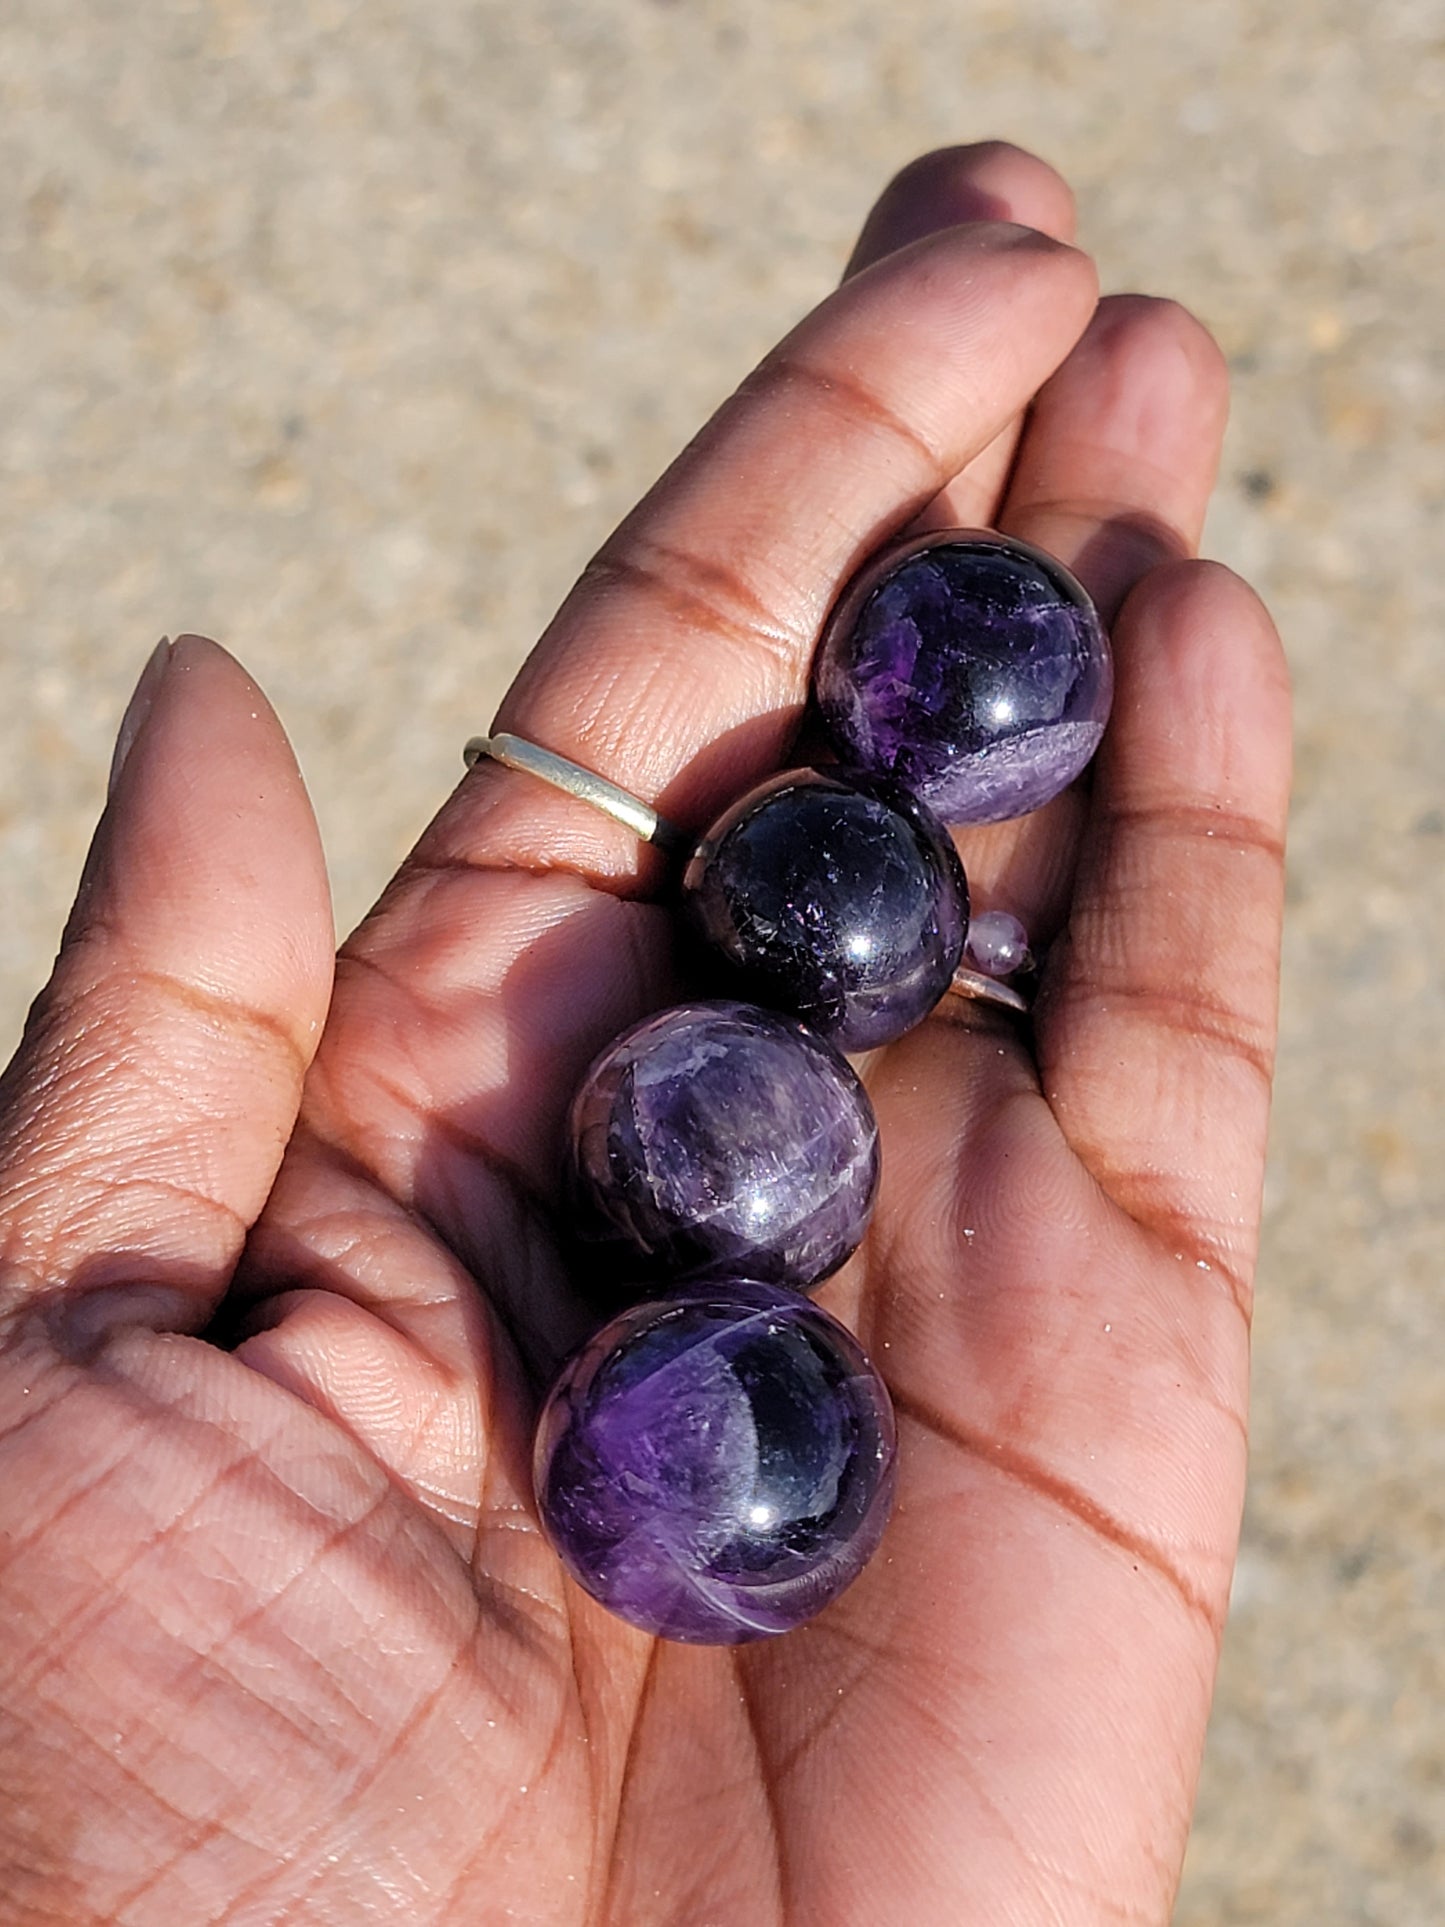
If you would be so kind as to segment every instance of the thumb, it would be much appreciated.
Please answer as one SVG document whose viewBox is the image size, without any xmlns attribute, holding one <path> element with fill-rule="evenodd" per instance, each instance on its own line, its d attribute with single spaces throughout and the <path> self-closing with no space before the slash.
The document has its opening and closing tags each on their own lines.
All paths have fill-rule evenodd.
<svg viewBox="0 0 1445 1927">
<path fill-rule="evenodd" d="M 121 1322 L 196 1329 L 210 1317 L 279 1166 L 329 999 L 334 942 L 325 874 L 315 821 L 292 753 L 275 715 L 245 671 L 216 644 L 192 636 L 158 646 L 140 681 L 118 738 L 109 795 L 50 982 L 32 1009 L 19 1050 L 0 1083 L 0 1328 L 37 1306 L 73 1341 L 93 1341 Z"/>
</svg>

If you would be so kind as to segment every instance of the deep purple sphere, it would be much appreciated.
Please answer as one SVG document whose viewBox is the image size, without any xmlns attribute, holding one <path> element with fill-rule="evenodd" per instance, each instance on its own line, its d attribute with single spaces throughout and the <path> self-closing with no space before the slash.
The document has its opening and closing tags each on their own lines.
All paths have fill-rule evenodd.
<svg viewBox="0 0 1445 1927">
<path fill-rule="evenodd" d="M 891 782 L 849 772 L 803 768 L 776 776 L 745 795 L 708 832 L 685 871 L 682 900 L 694 928 L 722 965 L 738 995 L 793 1013 L 843 1051 L 860 1051 L 887 1043 L 915 1026 L 944 995 L 962 952 L 968 917 L 967 881 L 947 830 L 929 810 Z"/>
<path fill-rule="evenodd" d="M 580 1237 L 612 1248 L 635 1278 L 699 1279 L 742 1275 L 804 1291 L 841 1265 L 862 1239 L 873 1205 L 879 1170 L 877 1127 L 868 1096 L 842 1055 L 793 1019 L 745 1003 L 696 1002 L 667 1010 L 624 1031 L 592 1064 L 573 1103 L 570 1125 L 571 1172 Z"/>
<path fill-rule="evenodd" d="M 1041 807 L 1079 774 L 1098 746 L 1109 713 L 1113 688 L 1112 658 L 1105 634 L 1089 597 L 1063 566 L 1032 546 L 985 531 L 958 531 L 913 539 L 883 553 L 847 588 L 826 627 L 814 665 L 817 706 L 844 762 L 893 779 L 922 799 L 946 823 L 998 822 Z"/>
<path fill-rule="evenodd" d="M 793 1292 L 732 1281 L 631 1308 L 606 1326 L 565 1368 L 544 1405 L 537 1433 L 534 1470 L 538 1503 L 547 1536 L 574 1577 L 594 1598 L 634 1625 L 671 1640 L 735 1645 L 790 1630 L 820 1611 L 854 1579 L 879 1543 L 892 1498 L 895 1431 L 887 1390 L 853 1337 L 838 1322 Z"/>
</svg>

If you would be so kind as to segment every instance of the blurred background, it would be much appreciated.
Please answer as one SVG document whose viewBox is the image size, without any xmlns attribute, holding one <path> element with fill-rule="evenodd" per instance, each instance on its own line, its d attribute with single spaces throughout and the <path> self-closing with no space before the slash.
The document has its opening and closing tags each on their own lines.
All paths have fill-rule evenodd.
<svg viewBox="0 0 1445 1927">
<path fill-rule="evenodd" d="M 1444 21 L 1437 0 L 1222 0 L 1194 9 L 1134 0 L 528 0 L 4 0 L 0 34 L 0 1027 L 8 1044 L 51 955 L 102 795 L 111 738 L 131 684 L 158 635 L 196 628 L 223 639 L 262 679 L 292 731 L 324 825 L 342 926 L 356 919 L 460 770 L 459 752 L 594 545 L 757 356 L 835 280 L 869 200 L 894 168 L 930 145 L 997 135 L 1034 147 L 1070 175 L 1106 285 L 1178 295 L 1213 326 L 1234 365 L 1236 410 L 1208 547 L 1260 584 L 1286 633 L 1300 696 L 1283 1045 L 1259 1312 L 1252 1500 L 1179 1924 L 1439 1923 L 1445 1894 L 1445 1128 L 1445 717 L 1445 496 Z"/>
</svg>

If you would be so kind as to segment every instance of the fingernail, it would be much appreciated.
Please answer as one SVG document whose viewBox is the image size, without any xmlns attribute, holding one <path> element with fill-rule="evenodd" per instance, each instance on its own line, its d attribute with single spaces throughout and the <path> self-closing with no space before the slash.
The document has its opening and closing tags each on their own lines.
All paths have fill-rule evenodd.
<svg viewBox="0 0 1445 1927">
<path fill-rule="evenodd" d="M 1004 250 L 1032 250 L 1054 252 L 1071 252 L 1068 244 L 1026 225 L 1011 221 L 990 222 L 990 229 L 997 238 L 995 244 Z"/>
<path fill-rule="evenodd" d="M 143 730 L 169 665 L 173 646 L 169 638 L 162 638 L 147 661 L 122 719 L 113 752 L 108 782 L 108 797 L 113 796 L 124 766 Z"/>
</svg>

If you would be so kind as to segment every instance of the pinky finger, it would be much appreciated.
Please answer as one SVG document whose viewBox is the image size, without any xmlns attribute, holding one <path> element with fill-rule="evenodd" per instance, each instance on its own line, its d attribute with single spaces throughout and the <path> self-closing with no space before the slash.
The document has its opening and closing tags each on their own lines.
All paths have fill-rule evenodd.
<svg viewBox="0 0 1445 1927">
<path fill-rule="evenodd" d="M 1195 1263 L 1221 1272 L 1244 1306 L 1253 1269 L 1276 1030 L 1284 845 L 1291 751 L 1288 677 L 1277 633 L 1248 586 L 1218 564 L 1185 562 L 1156 569 L 1129 596 L 1116 627 L 1118 686 L 1114 714 L 1098 764 L 1068 930 L 1053 952 L 1035 1029 L 1044 1089 L 1072 1146 L 1114 1201 Z"/>
</svg>

